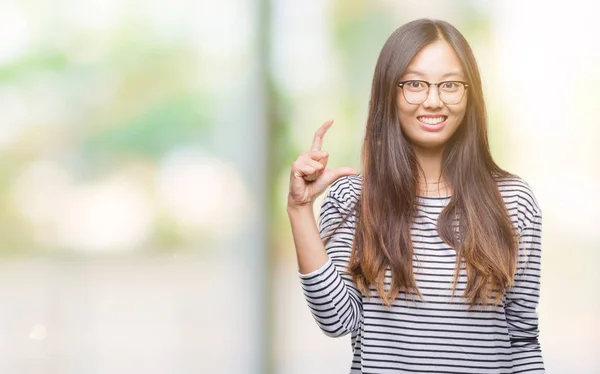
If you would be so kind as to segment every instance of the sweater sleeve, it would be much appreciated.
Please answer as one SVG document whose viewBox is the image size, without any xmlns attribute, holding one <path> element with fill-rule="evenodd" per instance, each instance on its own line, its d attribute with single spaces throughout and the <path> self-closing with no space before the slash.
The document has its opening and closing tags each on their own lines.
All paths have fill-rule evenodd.
<svg viewBox="0 0 600 374">
<path fill-rule="evenodd" d="M 351 277 L 346 270 L 350 256 L 354 234 L 354 218 L 352 214 L 328 240 L 325 247 L 329 259 L 321 268 L 311 273 L 299 275 L 304 295 L 309 308 L 317 324 L 326 335 L 333 337 L 340 337 L 359 329 L 362 313 L 362 299 L 358 290 Z M 320 212 L 319 223 L 319 229 L 322 240 L 337 228 L 344 217 L 350 213 L 348 202 L 343 199 L 349 195 L 346 187 L 350 182 L 347 177 L 336 181 L 323 201 Z"/>
<path fill-rule="evenodd" d="M 538 305 L 540 289 L 541 241 L 542 220 L 540 210 L 536 209 L 529 212 L 520 231 L 519 250 L 519 258 L 513 287 L 508 290 L 506 296 L 506 315 L 512 352 L 513 373 L 545 373 L 539 340 L 538 317 L 536 310 Z"/>
</svg>

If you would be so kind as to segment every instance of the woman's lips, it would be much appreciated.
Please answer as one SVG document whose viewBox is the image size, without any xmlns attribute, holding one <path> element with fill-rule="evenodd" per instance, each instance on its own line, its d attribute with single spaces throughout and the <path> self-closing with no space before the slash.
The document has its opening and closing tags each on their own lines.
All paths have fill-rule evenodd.
<svg viewBox="0 0 600 374">
<path fill-rule="evenodd" d="M 442 129 L 446 124 L 448 116 L 438 115 L 436 116 L 422 116 L 416 117 L 420 125 L 424 130 L 429 131 L 438 131 Z"/>
</svg>

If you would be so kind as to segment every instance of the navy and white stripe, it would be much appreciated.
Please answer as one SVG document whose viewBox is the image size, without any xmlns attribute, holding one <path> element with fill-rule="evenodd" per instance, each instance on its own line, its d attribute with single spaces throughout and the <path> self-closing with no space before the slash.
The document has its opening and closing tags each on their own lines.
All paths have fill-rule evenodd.
<svg viewBox="0 0 600 374">
<path fill-rule="evenodd" d="M 299 274 L 307 303 L 319 327 L 329 336 L 336 337 L 350 334 L 353 350 L 352 373 L 543 373 L 544 369 L 538 337 L 538 320 L 536 309 L 538 303 L 540 283 L 541 211 L 528 185 L 519 177 L 500 179 L 498 185 L 511 219 L 520 236 L 519 259 L 514 287 L 509 289 L 498 306 L 476 306 L 470 310 L 462 295 L 466 285 L 466 270 L 462 265 L 454 297 L 452 291 L 456 259 L 455 252 L 437 234 L 437 218 L 450 198 L 418 197 L 417 214 L 413 222 L 412 235 L 415 255 L 413 261 L 415 280 L 424 298 L 400 293 L 390 308 L 384 306 L 373 289 L 368 299 L 361 294 L 346 271 L 354 235 L 355 217 L 352 213 L 347 221 L 325 246 L 330 259 L 320 269 L 308 274 Z M 357 176 L 342 177 L 332 185 L 322 204 L 320 215 L 320 231 L 322 237 L 332 231 L 356 203 L 361 191 L 361 178 Z M 386 282 L 390 281 L 388 270 Z"/>
</svg>

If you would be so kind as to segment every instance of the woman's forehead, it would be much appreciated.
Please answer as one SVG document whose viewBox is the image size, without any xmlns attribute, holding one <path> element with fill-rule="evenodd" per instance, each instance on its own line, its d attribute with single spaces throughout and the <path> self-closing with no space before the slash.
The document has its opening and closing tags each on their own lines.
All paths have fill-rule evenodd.
<svg viewBox="0 0 600 374">
<path fill-rule="evenodd" d="M 408 66 L 403 75 L 412 75 L 428 79 L 439 79 L 455 77 L 464 77 L 464 71 L 460 59 L 452 47 L 445 40 L 441 40 L 426 46 L 417 53 Z"/>
</svg>

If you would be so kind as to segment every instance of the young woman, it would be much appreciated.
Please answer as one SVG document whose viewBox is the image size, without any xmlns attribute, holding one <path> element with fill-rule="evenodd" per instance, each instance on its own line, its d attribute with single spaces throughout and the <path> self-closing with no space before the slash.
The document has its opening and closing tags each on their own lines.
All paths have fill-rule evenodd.
<svg viewBox="0 0 600 374">
<path fill-rule="evenodd" d="M 327 122 L 316 132 L 311 150 L 301 154 L 292 166 L 287 210 L 292 228 L 302 285 L 308 305 L 319 327 L 328 335 L 336 337 L 350 334 L 353 351 L 351 373 L 543 373 L 544 369 L 538 337 L 537 307 L 540 283 L 541 211 L 531 190 L 525 181 L 501 169 L 491 158 L 487 137 L 487 123 L 480 76 L 474 56 L 467 42 L 457 29 L 444 21 L 418 20 L 402 26 L 390 36 L 382 50 L 375 68 L 360 175 L 350 168 L 326 169 L 328 154 L 321 150 L 323 137 L 333 121 Z M 330 185 L 330 189 L 322 204 L 318 229 L 313 215 L 312 202 Z"/>
</svg>

